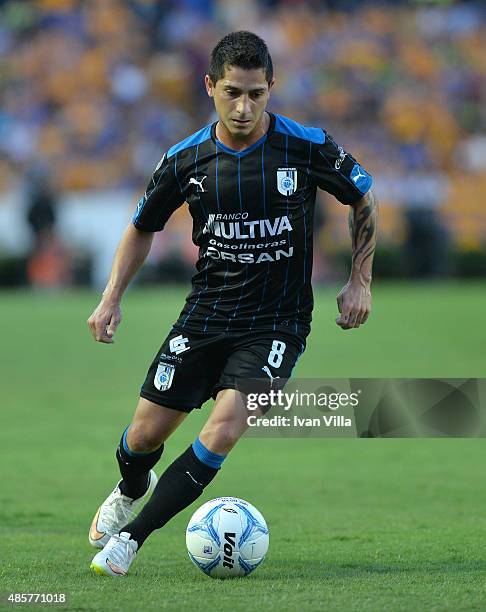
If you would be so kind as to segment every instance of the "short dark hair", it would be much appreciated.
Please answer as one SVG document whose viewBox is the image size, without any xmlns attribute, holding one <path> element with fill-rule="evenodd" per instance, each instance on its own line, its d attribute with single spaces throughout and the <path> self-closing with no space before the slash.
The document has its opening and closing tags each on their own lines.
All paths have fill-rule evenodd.
<svg viewBox="0 0 486 612">
<path fill-rule="evenodd" d="M 224 78 L 226 66 L 236 66 L 247 70 L 260 68 L 264 69 L 267 82 L 270 83 L 273 77 L 273 66 L 271 57 L 265 42 L 258 36 L 248 31 L 236 31 L 228 34 L 217 43 L 211 53 L 209 72 L 209 76 L 214 86 L 220 79 Z"/>
</svg>

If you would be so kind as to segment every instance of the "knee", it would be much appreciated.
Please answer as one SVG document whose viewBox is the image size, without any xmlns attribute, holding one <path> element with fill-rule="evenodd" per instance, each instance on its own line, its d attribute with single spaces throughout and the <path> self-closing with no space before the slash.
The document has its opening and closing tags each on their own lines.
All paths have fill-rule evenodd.
<svg viewBox="0 0 486 612">
<path fill-rule="evenodd" d="M 132 424 L 128 430 L 126 439 L 129 449 L 135 452 L 152 452 L 156 450 L 161 446 L 162 442 L 157 432 L 140 426 L 136 424 Z"/>
</svg>

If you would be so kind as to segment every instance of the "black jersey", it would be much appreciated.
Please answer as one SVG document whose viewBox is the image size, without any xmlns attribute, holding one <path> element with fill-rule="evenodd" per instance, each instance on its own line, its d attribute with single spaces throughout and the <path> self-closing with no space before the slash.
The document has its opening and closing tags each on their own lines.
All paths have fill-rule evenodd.
<svg viewBox="0 0 486 612">
<path fill-rule="evenodd" d="M 270 113 L 269 129 L 261 139 L 239 153 L 216 140 L 216 123 L 209 125 L 169 149 L 159 163 L 133 218 L 134 225 L 142 231 L 159 231 L 178 207 L 187 201 L 193 221 L 192 240 L 199 248 L 197 271 L 192 280 L 192 288 L 176 326 L 197 331 L 274 330 L 283 328 L 303 336 L 309 333 L 313 300 L 311 282 L 313 243 L 313 220 L 317 186 L 324 189 L 345 204 L 353 204 L 369 190 L 373 179 L 354 158 L 335 143 L 331 136 L 322 129 L 305 127 L 286 117 Z"/>
</svg>

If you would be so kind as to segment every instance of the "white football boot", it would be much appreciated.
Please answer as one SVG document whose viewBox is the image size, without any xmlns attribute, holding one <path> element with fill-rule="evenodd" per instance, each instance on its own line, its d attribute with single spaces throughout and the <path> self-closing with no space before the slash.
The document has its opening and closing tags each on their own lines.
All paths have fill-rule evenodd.
<svg viewBox="0 0 486 612">
<path fill-rule="evenodd" d="M 104 576 L 121 577 L 126 575 L 130 566 L 136 555 L 139 546 L 135 540 L 130 539 L 130 534 L 126 532 L 112 535 L 104 549 L 96 554 L 91 563 L 90 568 L 96 573 Z"/>
<path fill-rule="evenodd" d="M 122 528 L 134 519 L 142 505 L 146 502 L 151 495 L 157 483 L 157 477 L 154 471 L 150 470 L 149 486 L 145 494 L 139 498 L 135 499 L 130 498 L 122 494 L 119 488 L 120 480 L 113 491 L 98 509 L 92 522 L 89 532 L 89 541 L 91 545 L 97 548 L 102 548 L 106 545 L 113 534 L 118 534 Z"/>
</svg>

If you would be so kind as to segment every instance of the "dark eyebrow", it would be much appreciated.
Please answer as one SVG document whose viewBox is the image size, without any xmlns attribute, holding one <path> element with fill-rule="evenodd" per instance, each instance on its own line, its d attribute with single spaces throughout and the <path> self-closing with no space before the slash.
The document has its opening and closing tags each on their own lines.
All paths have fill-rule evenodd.
<svg viewBox="0 0 486 612">
<path fill-rule="evenodd" d="M 228 84 L 223 87 L 227 90 L 238 91 L 238 92 L 243 91 L 239 88 Z M 256 93 L 254 92 L 263 93 L 267 90 L 263 87 L 258 87 L 253 89 L 252 90 L 251 88 L 250 93 Z"/>
</svg>

